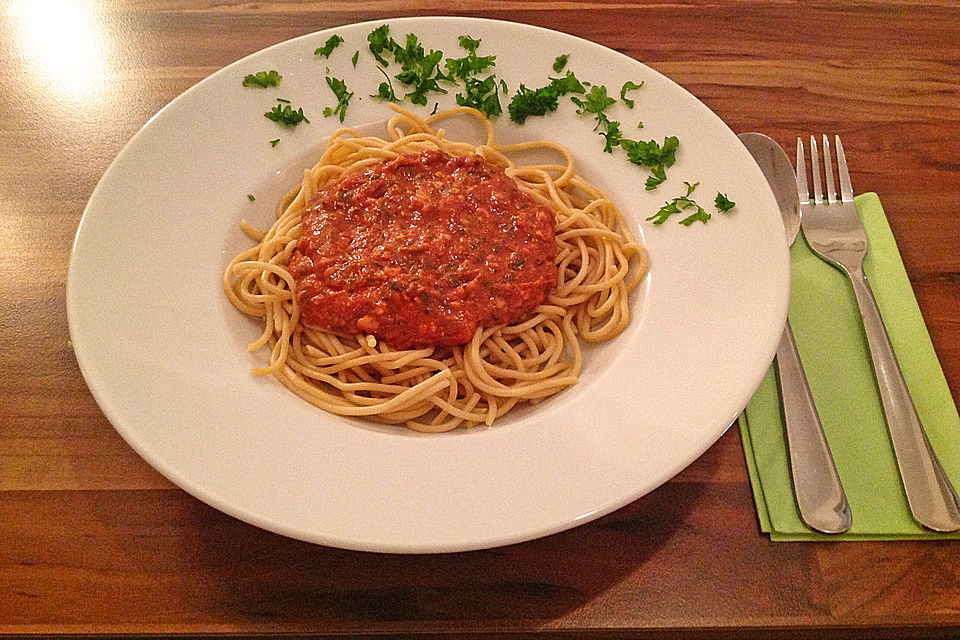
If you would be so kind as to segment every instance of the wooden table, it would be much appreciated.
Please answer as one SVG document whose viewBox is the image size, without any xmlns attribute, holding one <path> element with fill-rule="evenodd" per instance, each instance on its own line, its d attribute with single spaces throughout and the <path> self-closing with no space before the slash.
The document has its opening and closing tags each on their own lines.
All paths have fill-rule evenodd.
<svg viewBox="0 0 960 640">
<path fill-rule="evenodd" d="M 950 542 L 773 544 L 759 532 L 737 429 L 732 429 L 698 461 L 657 491 L 599 521 L 548 538 L 490 551 L 433 556 L 391 556 L 324 548 L 274 535 L 225 516 L 169 484 L 124 444 L 102 414 L 82 380 L 68 340 L 64 290 L 71 241 L 85 202 L 113 156 L 150 116 L 189 86 L 244 55 L 296 35 L 357 21 L 417 14 L 477 15 L 529 23 L 572 33 L 624 52 L 675 79 L 707 104 L 736 131 L 762 130 L 789 148 L 798 134 L 836 131 L 843 136 L 857 190 L 880 193 L 955 400 L 960 395 L 960 7 L 956 3 L 899 1 L 798 3 L 754 0 L 716 0 L 712 3 L 469 1 L 302 2 L 177 1 L 39 2 L 4 2 L 0 38 L 0 631 L 14 633 L 206 633 L 257 634 L 453 633 L 476 636 L 533 634 L 791 638 L 817 634 L 847 637 L 947 636 L 960 634 L 960 545 Z"/>
</svg>

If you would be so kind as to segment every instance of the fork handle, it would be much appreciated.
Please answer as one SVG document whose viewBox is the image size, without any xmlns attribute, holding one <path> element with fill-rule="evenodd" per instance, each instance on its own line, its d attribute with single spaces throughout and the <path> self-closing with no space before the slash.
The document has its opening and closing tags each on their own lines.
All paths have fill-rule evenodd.
<svg viewBox="0 0 960 640">
<path fill-rule="evenodd" d="M 923 526 L 936 531 L 950 532 L 960 530 L 960 501 L 927 438 L 906 385 L 868 280 L 861 266 L 847 269 L 860 310 L 890 436 L 909 506 L 914 518 Z"/>
<path fill-rule="evenodd" d="M 788 319 L 776 353 L 777 372 L 780 385 L 791 472 L 799 512 L 803 521 L 812 528 L 825 533 L 841 533 L 849 529 L 852 521 L 850 507 L 841 484 L 801 362 L 791 327 Z"/>
</svg>

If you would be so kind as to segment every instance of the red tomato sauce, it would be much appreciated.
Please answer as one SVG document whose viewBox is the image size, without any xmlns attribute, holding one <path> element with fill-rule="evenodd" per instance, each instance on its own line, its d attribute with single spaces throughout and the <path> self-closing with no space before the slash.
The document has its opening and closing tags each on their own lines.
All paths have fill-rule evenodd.
<svg viewBox="0 0 960 640">
<path fill-rule="evenodd" d="M 348 175 L 323 187 L 302 215 L 302 236 L 288 266 L 297 283 L 297 297 L 303 325 L 343 334 L 368 333 L 398 349 L 426 345 L 456 345 L 468 342 L 478 326 L 490 327 L 517 322 L 540 305 L 557 282 L 555 227 L 555 214 L 522 192 L 502 170 L 476 155 L 457 157 L 432 150 L 414 155 L 404 155 Z"/>
</svg>

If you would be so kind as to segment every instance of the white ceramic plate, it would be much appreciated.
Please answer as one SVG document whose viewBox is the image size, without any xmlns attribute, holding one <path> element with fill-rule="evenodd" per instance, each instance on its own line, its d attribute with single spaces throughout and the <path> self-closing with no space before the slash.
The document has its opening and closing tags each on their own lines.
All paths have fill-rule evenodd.
<svg viewBox="0 0 960 640">
<path fill-rule="evenodd" d="M 388 552 L 445 552 L 489 547 L 531 539 L 576 526 L 626 505 L 670 479 L 716 441 L 744 407 L 772 359 L 786 314 L 789 276 L 788 254 L 775 200 L 757 166 L 723 122 L 685 90 L 644 65 L 604 47 L 568 35 L 519 24 L 466 18 L 418 18 L 387 21 L 396 40 L 415 32 L 426 46 L 459 58 L 458 35 L 482 38 L 481 55 L 497 54 L 496 71 L 511 87 L 545 85 L 556 55 L 570 54 L 568 69 L 616 94 L 626 80 L 645 81 L 632 111 L 619 103 L 611 112 L 633 139 L 678 135 L 682 145 L 667 182 L 651 194 L 644 190 L 644 171 L 628 163 L 622 153 L 605 155 L 592 123 L 563 98 L 559 111 L 517 127 L 503 117 L 496 124 L 504 139 L 555 139 L 572 149 L 584 175 L 613 196 L 651 255 L 651 271 L 632 302 L 634 316 L 628 329 L 615 340 L 588 351 L 581 382 L 557 396 L 504 418 L 494 426 L 430 436 L 334 416 L 308 405 L 271 378 L 254 378 L 248 369 L 266 361 L 266 352 L 247 354 L 244 346 L 259 333 L 258 323 L 235 312 L 221 292 L 221 272 L 231 257 L 247 244 L 237 225 L 243 217 L 262 229 L 269 225 L 277 199 L 290 188 L 338 122 L 320 113 L 335 101 L 324 80 L 327 67 L 354 92 L 345 124 L 378 121 L 389 115 L 384 103 L 369 98 L 383 79 L 366 47 L 366 35 L 382 22 L 346 26 L 281 43 L 234 63 L 185 92 L 147 123 L 117 157 L 93 192 L 77 233 L 68 275 L 67 304 L 73 346 L 87 383 L 112 425 L 143 458 L 187 492 L 237 518 L 284 535 L 337 547 Z M 658 227 L 643 220 L 684 189 L 682 181 L 701 181 L 695 196 L 709 211 L 718 189 L 737 202 L 736 211 L 687 228 L 673 221 Z M 288 131 L 262 117 L 282 96 L 303 109 L 312 122 Z M 244 74 L 275 68 L 284 76 L 279 89 L 242 88 Z M 346 39 L 327 61 L 312 54 L 334 32 Z M 441 108 L 454 105 L 453 92 L 440 98 Z M 356 69 L 350 58 L 361 50 Z"/>
</svg>

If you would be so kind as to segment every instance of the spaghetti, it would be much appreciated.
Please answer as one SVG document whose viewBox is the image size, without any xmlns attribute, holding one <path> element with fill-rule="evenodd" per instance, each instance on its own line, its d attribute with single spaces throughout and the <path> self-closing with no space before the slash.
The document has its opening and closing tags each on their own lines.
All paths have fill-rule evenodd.
<svg viewBox="0 0 960 640">
<path fill-rule="evenodd" d="M 363 136 L 349 127 L 334 132 L 318 164 L 305 171 L 303 182 L 280 201 L 277 221 L 263 234 L 242 223 L 243 230 L 258 243 L 234 258 L 223 273 L 224 293 L 240 312 L 263 319 L 263 333 L 247 348 L 252 351 L 270 345 L 270 365 L 252 370 L 255 375 L 272 375 L 293 392 L 319 408 L 340 415 L 365 417 L 379 422 L 404 424 L 417 431 L 442 432 L 461 426 L 489 425 L 519 403 L 540 401 L 577 382 L 583 358 L 579 341 L 600 342 L 616 337 L 629 323 L 628 296 L 646 276 L 646 251 L 633 239 L 615 205 L 598 189 L 574 173 L 572 154 L 560 144 L 544 141 L 507 145 L 495 145 L 493 126 L 479 111 L 462 107 L 422 118 L 394 106 L 396 114 L 387 125 L 389 140 Z M 398 350 L 368 334 L 342 335 L 304 325 L 297 302 L 297 284 L 288 267 L 302 235 L 302 216 L 324 186 L 342 177 L 398 157 L 433 150 L 454 156 L 476 155 L 501 168 L 523 192 L 555 214 L 557 285 L 528 317 L 504 326 L 478 327 L 465 345 L 415 347 Z M 479 145 L 448 140 L 436 124 L 459 114 L 475 118 L 484 126 L 486 141 Z M 511 153 L 549 149 L 563 157 L 562 164 L 517 165 L 510 157 Z"/>
</svg>

